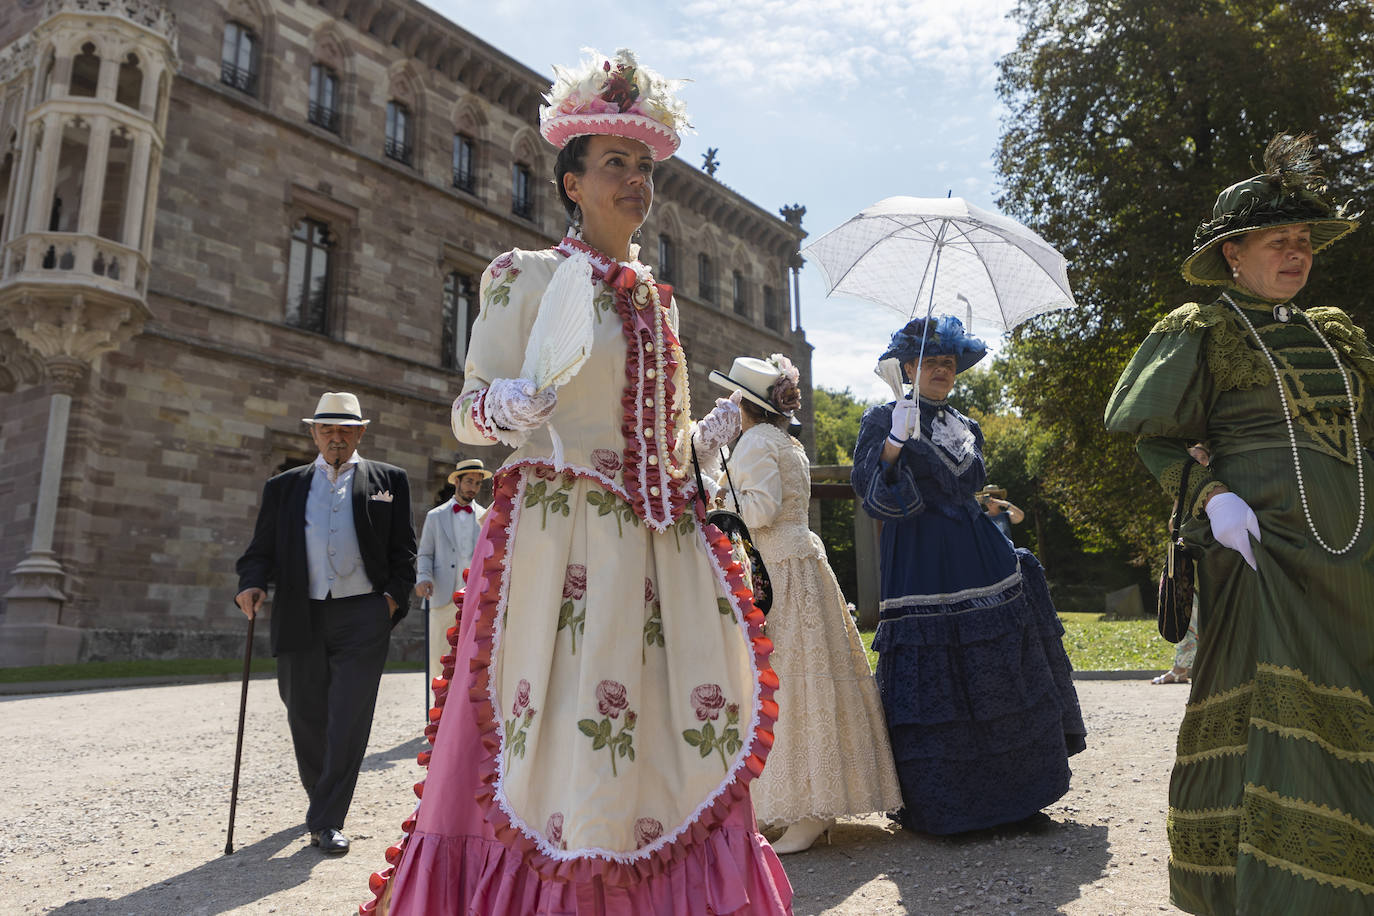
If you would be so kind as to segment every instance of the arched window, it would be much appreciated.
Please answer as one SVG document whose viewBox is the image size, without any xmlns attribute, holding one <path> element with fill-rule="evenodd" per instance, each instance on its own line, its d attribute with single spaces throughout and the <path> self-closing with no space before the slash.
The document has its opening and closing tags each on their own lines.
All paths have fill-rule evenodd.
<svg viewBox="0 0 1374 916">
<path fill-rule="evenodd" d="M 40 87 L 40 99 L 48 99 L 51 88 L 52 78 L 55 67 L 55 54 L 50 51 L 42 71 Z"/>
<path fill-rule="evenodd" d="M 243 24 L 231 21 L 225 26 L 221 59 L 221 83 L 256 97 L 258 82 L 258 72 L 260 61 L 259 40 L 255 33 Z"/>
<path fill-rule="evenodd" d="M 412 163 L 413 155 L 412 139 L 413 135 L 412 119 L 409 109 L 400 101 L 392 100 L 387 103 L 386 120 L 385 156 L 408 165 Z"/>
<path fill-rule="evenodd" d="M 735 313 L 747 317 L 749 313 L 747 298 L 747 288 L 743 275 L 738 271 L 734 271 L 732 275 L 732 292 L 733 306 Z"/>
<path fill-rule="evenodd" d="M 140 106 L 143 81 L 143 75 L 138 57 L 131 52 L 120 65 L 116 90 L 116 102 L 137 110 Z"/>
<path fill-rule="evenodd" d="M 668 283 L 674 281 L 676 265 L 675 249 L 672 239 L 666 234 L 660 234 L 658 238 L 658 263 L 657 278 L 663 282 Z"/>
<path fill-rule="evenodd" d="M 782 311 L 779 307 L 777 291 L 773 286 L 764 286 L 763 290 L 764 302 L 764 323 L 768 329 L 779 332 L 783 330 Z"/>
<path fill-rule="evenodd" d="M 339 133 L 338 76 L 330 67 L 317 63 L 311 66 L 310 74 L 308 118 L 310 122 L 334 133 Z"/>
<path fill-rule="evenodd" d="M 478 316 L 479 307 L 477 279 L 460 271 L 454 270 L 446 275 L 443 288 L 442 301 L 441 366 L 447 369 L 461 370 L 464 366 L 473 326 Z"/>
<path fill-rule="evenodd" d="M 68 94 L 74 96 L 95 97 L 97 93 L 100 67 L 100 60 L 94 44 L 88 42 L 82 46 L 80 54 L 73 60 L 71 78 Z"/>
<path fill-rule="evenodd" d="M 132 143 L 129 131 L 121 125 L 110 133 L 105 177 L 97 232 L 101 237 L 129 244 L 129 240 L 123 238 L 124 231 L 125 211 L 129 189 L 132 151 Z"/>
<path fill-rule="evenodd" d="M 298 222 L 292 234 L 289 259 L 286 322 L 297 327 L 323 334 L 328 330 L 328 308 L 331 284 L 331 263 L 334 240 L 326 223 L 306 217 Z"/>
<path fill-rule="evenodd" d="M 532 192 L 532 175 L 530 167 L 523 163 L 518 162 L 513 165 L 512 172 L 512 212 L 517 216 L 527 219 L 534 219 L 534 206 Z"/>
<path fill-rule="evenodd" d="M 6 242 L 6 213 L 8 205 L 8 193 L 16 157 L 13 148 L 13 140 L 11 139 L 0 153 L 0 243 Z"/>
<path fill-rule="evenodd" d="M 707 302 L 715 302 L 716 296 L 714 268 L 710 257 L 703 252 L 698 258 L 698 292 L 701 299 Z"/>
<path fill-rule="evenodd" d="M 476 188 L 475 151 L 475 142 L 472 137 L 462 133 L 455 133 L 453 139 L 452 169 L 453 173 L 453 186 L 468 193 L 475 193 Z"/>
</svg>

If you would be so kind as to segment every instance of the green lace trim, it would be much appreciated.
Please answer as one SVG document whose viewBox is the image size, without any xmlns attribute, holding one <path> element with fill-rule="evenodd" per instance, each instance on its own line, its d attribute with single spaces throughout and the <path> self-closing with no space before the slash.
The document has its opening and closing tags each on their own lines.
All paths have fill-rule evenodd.
<svg viewBox="0 0 1374 916">
<path fill-rule="evenodd" d="M 1304 312 L 1321 331 L 1336 350 L 1354 367 L 1367 388 L 1374 385 L 1374 355 L 1371 351 L 1365 332 L 1353 323 L 1347 314 L 1340 309 L 1332 307 L 1315 307 Z"/>
<path fill-rule="evenodd" d="M 1356 689 L 1318 686 L 1296 669 L 1261 663 L 1257 670 L 1257 689 L 1251 714 L 1254 725 L 1285 737 L 1314 742 L 1329 754 L 1342 760 L 1361 763 L 1374 762 L 1374 707 L 1367 696 Z"/>
<path fill-rule="evenodd" d="M 1234 875 L 1238 853 L 1245 853 L 1270 866 L 1333 887 L 1374 896 L 1374 828 L 1345 813 L 1301 799 L 1283 796 L 1262 786 L 1246 784 L 1241 808 L 1189 810 L 1170 808 L 1166 824 L 1171 851 L 1171 866 L 1199 874 Z"/>
<path fill-rule="evenodd" d="M 1374 828 L 1341 811 L 1300 799 L 1287 797 L 1257 785 L 1246 785 L 1244 812 L 1237 849 L 1272 866 L 1320 883 L 1368 895 L 1374 895 Z"/>
<path fill-rule="evenodd" d="M 1207 333 L 1205 352 L 1209 371 L 1218 390 L 1237 390 L 1258 387 L 1272 380 L 1272 373 L 1263 356 L 1246 341 L 1246 328 L 1239 325 L 1230 309 L 1223 303 L 1186 303 L 1168 314 L 1155 325 L 1151 332 L 1162 333 L 1182 331 L 1188 333 Z"/>
<path fill-rule="evenodd" d="M 1170 850 L 1170 865 L 1184 870 L 1199 873 L 1234 875 L 1240 834 L 1241 808 L 1188 810 L 1171 807 L 1167 815 L 1166 828 Z"/>
<path fill-rule="evenodd" d="M 1181 725 L 1177 745 L 1177 766 L 1222 756 L 1244 754 L 1247 748 L 1247 738 L 1255 699 L 1256 685 L 1253 681 L 1234 689 L 1214 695 L 1188 707 Z"/>
<path fill-rule="evenodd" d="M 1297 669 L 1263 663 L 1258 664 L 1254 680 L 1231 690 L 1217 694 L 1188 707 L 1181 726 L 1177 746 L 1179 765 L 1245 752 L 1248 732 L 1252 726 L 1292 739 L 1311 741 L 1339 760 L 1361 763 L 1374 762 L 1374 706 L 1367 695 L 1352 688 L 1317 685 Z"/>
</svg>

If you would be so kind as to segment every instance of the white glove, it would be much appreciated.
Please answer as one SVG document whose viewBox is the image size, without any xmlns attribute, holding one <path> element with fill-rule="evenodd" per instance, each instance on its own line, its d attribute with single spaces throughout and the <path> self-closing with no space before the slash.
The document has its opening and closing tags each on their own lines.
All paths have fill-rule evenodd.
<svg viewBox="0 0 1374 916">
<path fill-rule="evenodd" d="M 913 398 L 903 398 L 897 400 L 894 405 L 891 421 L 891 429 L 888 439 L 892 444 L 900 446 L 912 437 L 919 439 L 921 435 L 919 407 L 919 402 Z"/>
<path fill-rule="evenodd" d="M 1213 536 L 1222 545 L 1239 552 L 1252 569 L 1257 568 L 1250 540 L 1251 535 L 1257 543 L 1261 540 L 1261 533 L 1255 513 L 1241 497 L 1231 492 L 1222 492 L 1210 498 L 1205 507 L 1210 523 Z"/>
<path fill-rule="evenodd" d="M 736 391 L 728 398 L 717 399 L 715 408 L 696 424 L 693 435 L 699 450 L 709 452 L 717 450 L 735 438 L 741 430 L 741 411 L 739 405 L 743 392 Z"/>
<path fill-rule="evenodd" d="M 504 429 L 518 431 L 532 430 L 542 426 L 555 409 L 557 398 L 556 390 L 551 387 L 537 393 L 533 382 L 527 379 L 496 379 L 489 385 L 485 401 L 490 418 L 498 426 Z"/>
</svg>

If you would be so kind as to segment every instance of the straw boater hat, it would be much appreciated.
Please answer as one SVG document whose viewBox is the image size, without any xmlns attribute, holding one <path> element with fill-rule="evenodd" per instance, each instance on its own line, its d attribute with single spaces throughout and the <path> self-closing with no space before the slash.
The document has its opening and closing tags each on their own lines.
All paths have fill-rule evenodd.
<svg viewBox="0 0 1374 916">
<path fill-rule="evenodd" d="M 650 149 L 656 162 L 671 157 L 679 145 L 681 132 L 690 128 L 685 105 L 674 96 L 684 81 L 666 79 L 652 70 L 639 65 L 632 51 L 622 48 L 610 59 L 591 49 L 583 49 L 589 56 L 574 70 L 554 66 L 555 82 L 544 98 L 548 104 L 540 108 L 540 133 L 559 150 L 577 136 L 600 134 L 625 137 L 641 141 Z"/>
<path fill-rule="evenodd" d="M 352 392 L 326 392 L 320 397 L 314 417 L 302 418 L 302 422 L 312 425 L 316 423 L 331 425 L 367 426 L 371 421 L 362 417 L 359 400 Z"/>
<path fill-rule="evenodd" d="M 902 365 L 904 379 L 906 363 L 927 357 L 942 355 L 953 356 L 956 360 L 956 373 L 960 373 L 973 366 L 986 355 L 987 345 L 983 340 L 967 333 L 962 322 L 954 316 L 942 315 L 931 319 L 915 318 L 893 334 L 889 346 L 879 359 L 897 358 Z"/>
<path fill-rule="evenodd" d="M 1322 197 L 1325 187 L 1311 135 L 1295 136 L 1276 135 L 1264 152 L 1264 172 L 1226 188 L 1217 196 L 1212 218 L 1201 223 L 1195 232 L 1194 251 L 1182 262 L 1182 275 L 1189 282 L 1200 285 L 1223 285 L 1231 282 L 1230 270 L 1222 252 L 1222 243 L 1247 232 L 1297 224 L 1310 225 L 1312 252 L 1320 251 L 1358 227 L 1358 213 L 1349 212 L 1350 203 L 1334 206 Z"/>
<path fill-rule="evenodd" d="M 795 387 L 799 379 L 799 373 L 785 356 L 775 354 L 767 360 L 750 357 L 739 357 L 735 359 L 729 372 L 724 374 L 714 369 L 709 375 L 709 380 L 733 391 L 739 391 L 743 397 L 770 414 L 789 418 L 793 425 L 801 425 L 794 415 L 795 411 L 782 409 L 774 401 L 774 386 L 786 377 Z"/>
<path fill-rule="evenodd" d="M 493 476 L 492 472 L 486 469 L 481 459 L 473 458 L 460 461 L 456 464 L 455 470 L 448 476 L 448 483 L 456 485 L 459 478 L 467 474 L 480 474 L 483 480 Z"/>
</svg>

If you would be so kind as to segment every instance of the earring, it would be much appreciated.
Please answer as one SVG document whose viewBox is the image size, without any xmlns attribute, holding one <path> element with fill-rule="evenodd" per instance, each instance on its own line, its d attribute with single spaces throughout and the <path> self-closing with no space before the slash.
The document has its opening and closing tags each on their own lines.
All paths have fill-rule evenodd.
<svg viewBox="0 0 1374 916">
<path fill-rule="evenodd" d="M 1233 264 L 1231 272 L 1233 279 L 1239 281 L 1239 273 L 1238 266 L 1234 265 Z"/>
<path fill-rule="evenodd" d="M 573 228 L 579 231 L 581 230 L 583 221 L 583 214 L 579 203 L 575 204 L 571 218 Z"/>
<path fill-rule="evenodd" d="M 639 242 L 642 236 L 642 230 L 637 228 L 632 234 L 631 241 L 637 243 Z"/>
</svg>

